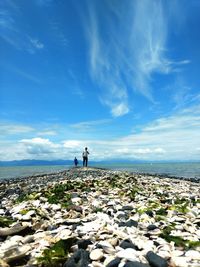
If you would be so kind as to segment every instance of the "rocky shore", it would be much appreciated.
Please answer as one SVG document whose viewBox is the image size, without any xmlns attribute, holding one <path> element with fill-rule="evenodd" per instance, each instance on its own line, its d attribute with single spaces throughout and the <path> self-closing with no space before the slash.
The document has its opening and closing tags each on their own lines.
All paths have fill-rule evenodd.
<svg viewBox="0 0 200 267">
<path fill-rule="evenodd" d="M 58 173 L 30 177 L 26 178 L 0 181 L 0 266 L 4 267 L 13 266 L 21 266 L 32 267 L 36 266 L 93 267 L 146 267 L 150 266 L 157 267 L 196 267 L 200 265 L 200 185 L 194 181 L 149 175 L 136 174 L 93 168 L 73 168 L 73 169 Z"/>
</svg>

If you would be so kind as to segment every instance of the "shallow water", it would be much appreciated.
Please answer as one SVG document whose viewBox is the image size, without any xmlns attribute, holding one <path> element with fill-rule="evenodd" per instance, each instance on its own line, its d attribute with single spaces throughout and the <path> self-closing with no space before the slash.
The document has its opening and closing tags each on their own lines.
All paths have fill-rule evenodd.
<svg viewBox="0 0 200 267">
<path fill-rule="evenodd" d="M 69 169 L 70 166 L 66 165 L 51 165 L 49 166 L 20 166 L 4 167 L 0 167 L 0 179 L 4 179 L 20 177 L 24 177 L 41 174 L 46 174 Z"/>
<path fill-rule="evenodd" d="M 171 176 L 191 178 L 198 178 L 200 181 L 200 163 L 146 163 L 140 164 L 126 163 L 104 164 L 94 163 L 89 166 L 107 168 L 115 170 L 122 170 L 140 173 L 162 174 Z M 34 175 L 49 173 L 66 170 L 74 166 L 66 165 L 54 165 L 50 166 L 26 166 L 4 167 L 0 167 L 0 179 L 10 178 L 23 177 Z"/>
<path fill-rule="evenodd" d="M 133 164 L 127 163 L 129 164 L 123 163 L 125 164 L 113 164 L 107 165 L 110 169 L 124 170 L 139 173 L 144 173 L 157 174 L 173 176 L 178 177 L 192 178 L 196 178 L 200 179 L 200 163 L 147 163 Z M 106 165 L 103 166 L 106 167 Z"/>
</svg>

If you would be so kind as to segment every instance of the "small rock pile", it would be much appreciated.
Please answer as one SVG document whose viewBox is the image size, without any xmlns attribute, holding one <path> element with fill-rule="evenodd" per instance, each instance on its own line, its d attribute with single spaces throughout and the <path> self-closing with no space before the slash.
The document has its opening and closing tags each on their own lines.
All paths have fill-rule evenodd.
<svg viewBox="0 0 200 267">
<path fill-rule="evenodd" d="M 46 175 L 29 177 L 25 179 L 5 180 L 0 182 L 0 195 L 1 199 L 0 210 L 0 266 L 4 267 L 15 266 L 23 266 L 30 267 L 39 266 L 88 267 L 181 267 L 195 267 L 200 266 L 200 200 L 199 183 L 179 179 L 161 178 L 156 176 L 130 173 L 93 168 L 74 168 L 68 171 Z"/>
</svg>

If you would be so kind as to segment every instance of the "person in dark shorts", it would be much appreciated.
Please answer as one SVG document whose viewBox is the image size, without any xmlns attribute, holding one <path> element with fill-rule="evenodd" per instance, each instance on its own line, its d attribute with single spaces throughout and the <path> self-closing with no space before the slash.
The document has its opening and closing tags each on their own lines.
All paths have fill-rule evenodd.
<svg viewBox="0 0 200 267">
<path fill-rule="evenodd" d="M 87 167 L 88 163 L 88 156 L 89 152 L 86 146 L 85 149 L 82 154 L 83 160 L 83 168 L 84 166 Z"/>
</svg>

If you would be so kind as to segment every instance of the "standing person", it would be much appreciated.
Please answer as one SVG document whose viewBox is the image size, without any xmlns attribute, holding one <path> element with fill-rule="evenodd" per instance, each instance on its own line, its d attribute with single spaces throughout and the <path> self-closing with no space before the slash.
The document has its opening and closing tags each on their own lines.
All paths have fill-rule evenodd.
<svg viewBox="0 0 200 267">
<path fill-rule="evenodd" d="M 74 159 L 74 163 L 77 168 L 78 162 L 78 161 L 76 157 Z"/>
<path fill-rule="evenodd" d="M 87 167 L 88 162 L 88 158 L 89 150 L 88 152 L 87 147 L 85 147 L 85 149 L 82 154 L 83 158 L 83 167 L 86 166 Z"/>
</svg>

